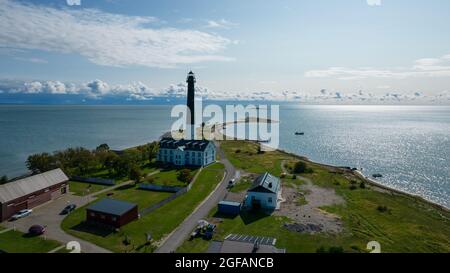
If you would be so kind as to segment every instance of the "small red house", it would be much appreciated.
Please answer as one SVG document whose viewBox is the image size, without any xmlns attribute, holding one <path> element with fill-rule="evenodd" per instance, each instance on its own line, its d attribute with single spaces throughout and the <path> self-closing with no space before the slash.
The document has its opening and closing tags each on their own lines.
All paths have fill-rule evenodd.
<svg viewBox="0 0 450 273">
<path fill-rule="evenodd" d="M 112 199 L 105 198 L 89 206 L 86 210 L 86 218 L 88 222 L 98 223 L 115 228 L 119 228 L 139 218 L 138 210 L 138 206 L 135 204 L 123 201 Z"/>
</svg>

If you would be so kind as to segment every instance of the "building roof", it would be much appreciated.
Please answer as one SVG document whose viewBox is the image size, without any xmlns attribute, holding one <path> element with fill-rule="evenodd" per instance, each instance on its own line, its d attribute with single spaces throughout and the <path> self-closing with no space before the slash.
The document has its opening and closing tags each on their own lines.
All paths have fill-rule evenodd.
<svg viewBox="0 0 450 273">
<path fill-rule="evenodd" d="M 222 205 L 230 206 L 239 207 L 241 206 L 241 203 L 237 202 L 224 200 L 225 201 L 220 201 L 219 204 Z"/>
<path fill-rule="evenodd" d="M 16 199 L 30 194 L 50 187 L 64 182 L 68 181 L 69 179 L 64 173 L 61 169 L 56 169 L 51 171 L 17 180 L 0 186 L 0 202 L 4 203 L 12 201 Z"/>
<path fill-rule="evenodd" d="M 280 179 L 266 172 L 266 173 L 261 175 L 255 179 L 252 186 L 248 191 L 249 192 L 263 192 L 276 193 L 279 191 L 280 183 Z"/>
<path fill-rule="evenodd" d="M 97 212 L 104 213 L 117 216 L 120 216 L 131 210 L 137 206 L 136 204 L 118 200 L 113 199 L 105 198 L 87 207 L 88 210 L 91 210 Z"/>
<path fill-rule="evenodd" d="M 171 149 L 177 149 L 181 147 L 186 151 L 204 151 L 207 147 L 212 142 L 207 140 L 183 140 L 185 139 L 178 140 L 174 140 L 176 139 L 165 137 L 167 138 L 162 138 L 160 142 L 160 148 Z"/>
</svg>

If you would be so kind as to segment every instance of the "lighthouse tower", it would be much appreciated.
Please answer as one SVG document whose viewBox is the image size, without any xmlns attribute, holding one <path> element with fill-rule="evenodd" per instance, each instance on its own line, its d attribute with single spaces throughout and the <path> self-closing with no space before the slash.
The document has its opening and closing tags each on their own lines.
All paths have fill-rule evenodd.
<svg viewBox="0 0 450 273">
<path fill-rule="evenodd" d="M 195 86 L 196 80 L 195 75 L 191 70 L 188 74 L 186 82 L 187 82 L 188 86 L 187 91 L 188 91 L 187 98 L 187 107 L 189 110 L 187 114 L 187 118 L 186 127 L 189 135 L 185 136 L 188 137 L 190 134 L 190 139 L 194 140 L 195 136 Z"/>
</svg>

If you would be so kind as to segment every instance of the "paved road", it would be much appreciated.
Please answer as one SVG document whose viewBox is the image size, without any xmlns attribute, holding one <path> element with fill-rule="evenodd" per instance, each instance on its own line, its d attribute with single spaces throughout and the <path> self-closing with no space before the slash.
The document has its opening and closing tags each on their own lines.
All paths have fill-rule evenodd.
<svg viewBox="0 0 450 273">
<path fill-rule="evenodd" d="M 220 161 L 224 164 L 226 173 L 224 178 L 214 192 L 207 197 L 203 202 L 191 215 L 187 217 L 177 229 L 169 235 L 159 248 L 154 252 L 159 253 L 167 253 L 174 252 L 188 237 L 197 225 L 199 220 L 206 218 L 211 209 L 213 209 L 225 196 L 227 192 L 228 181 L 235 177 L 236 171 L 232 164 L 227 160 L 222 149 L 220 147 L 216 142 L 217 150 L 219 153 L 221 159 Z"/>
<path fill-rule="evenodd" d="M 65 217 L 59 214 L 66 205 L 70 203 L 75 204 L 79 207 L 84 205 L 89 201 L 93 201 L 89 198 L 76 196 L 68 194 L 60 198 L 47 203 L 33 209 L 33 213 L 27 217 L 11 222 L 5 222 L 1 224 L 7 227 L 14 227 L 18 230 L 26 233 L 30 226 L 37 224 L 47 226 L 45 237 L 51 239 L 58 241 L 65 244 L 71 241 L 76 241 L 80 243 L 82 253 L 108 253 L 109 251 L 100 247 L 65 233 L 60 227 L 61 222 Z"/>
</svg>

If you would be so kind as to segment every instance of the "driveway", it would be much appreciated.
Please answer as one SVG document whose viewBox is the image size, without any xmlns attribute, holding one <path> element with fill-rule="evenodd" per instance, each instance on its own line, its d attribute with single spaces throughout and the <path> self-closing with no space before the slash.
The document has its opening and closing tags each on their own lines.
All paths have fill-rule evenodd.
<svg viewBox="0 0 450 273">
<path fill-rule="evenodd" d="M 61 223 L 65 216 L 59 215 L 62 209 L 69 203 L 78 205 L 76 207 L 81 207 L 94 199 L 91 197 L 81 197 L 70 194 L 67 194 L 62 197 L 44 204 L 33 209 L 33 213 L 25 218 L 10 222 L 6 221 L 1 224 L 8 228 L 15 228 L 20 231 L 24 232 L 28 232 L 29 227 L 36 224 L 47 226 L 46 235 L 45 233 L 46 238 L 55 240 L 65 244 L 71 241 L 76 241 L 80 243 L 82 253 L 108 253 L 110 251 L 65 233 L 60 227 Z"/>
<path fill-rule="evenodd" d="M 175 251 L 188 237 L 197 225 L 199 220 L 206 218 L 211 209 L 213 209 L 225 196 L 227 192 L 228 181 L 235 177 L 236 171 L 233 165 L 227 160 L 223 151 L 216 142 L 216 146 L 221 158 L 220 162 L 224 164 L 225 168 L 225 176 L 218 186 L 197 208 L 191 215 L 187 217 L 177 229 L 170 234 L 155 252 L 158 253 L 170 253 Z"/>
</svg>

